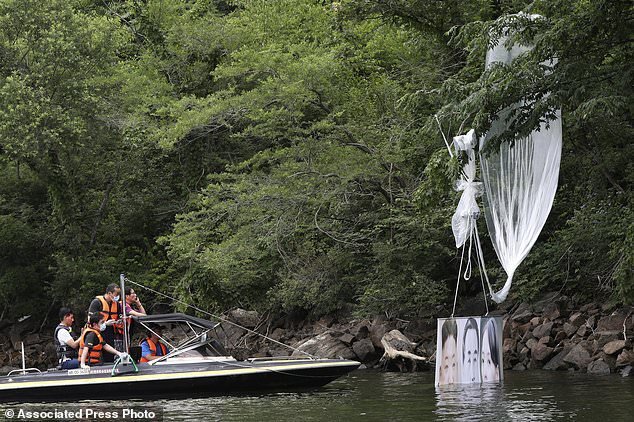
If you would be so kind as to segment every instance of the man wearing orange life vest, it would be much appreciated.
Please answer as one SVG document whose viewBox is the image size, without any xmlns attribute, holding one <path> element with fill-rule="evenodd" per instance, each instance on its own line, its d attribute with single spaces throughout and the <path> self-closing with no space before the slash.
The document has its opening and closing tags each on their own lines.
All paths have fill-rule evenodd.
<svg viewBox="0 0 634 422">
<path fill-rule="evenodd" d="M 116 349 L 122 349 L 123 331 L 123 325 L 115 322 L 121 318 L 121 308 L 119 302 L 119 297 L 120 288 L 115 283 L 111 283 L 106 288 L 105 294 L 101 296 L 97 296 L 92 301 L 88 310 L 88 316 L 100 316 L 106 324 L 106 329 L 101 334 L 106 343 Z M 104 360 L 111 363 L 114 356 L 106 355 Z"/>
<path fill-rule="evenodd" d="M 159 337 L 162 333 L 162 328 L 159 326 L 151 326 L 150 329 L 152 329 L 148 332 L 149 336 L 140 343 L 142 349 L 140 362 L 148 362 L 159 358 L 169 353 L 169 349 L 164 344 L 160 342 Z"/>
<path fill-rule="evenodd" d="M 116 351 L 113 347 L 106 343 L 101 333 L 105 330 L 106 326 L 102 320 L 101 315 L 93 315 L 89 317 L 88 326 L 84 330 L 79 341 L 79 362 L 81 368 L 97 365 L 103 362 L 103 350 L 113 355 L 117 355 L 124 359 L 128 353 Z"/>
</svg>

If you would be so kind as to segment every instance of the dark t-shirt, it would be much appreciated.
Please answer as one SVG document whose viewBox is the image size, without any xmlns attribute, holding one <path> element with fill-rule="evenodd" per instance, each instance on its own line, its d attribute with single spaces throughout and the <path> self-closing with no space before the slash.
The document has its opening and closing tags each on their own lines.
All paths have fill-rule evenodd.
<svg viewBox="0 0 634 422">
<path fill-rule="evenodd" d="M 106 330 L 101 332 L 101 336 L 102 335 L 105 342 L 115 348 L 115 339 L 120 337 L 114 332 L 114 328 L 110 325 L 106 327 Z M 96 315 L 103 310 L 103 306 L 98 298 L 94 298 L 90 304 L 88 308 L 88 315 Z M 108 354 L 106 354 L 105 360 L 108 361 Z"/>
<path fill-rule="evenodd" d="M 89 307 L 88 312 L 88 316 L 96 315 L 104 309 L 100 300 L 96 298 L 94 298 L 90 304 Z"/>
<path fill-rule="evenodd" d="M 113 347 L 116 347 L 115 343 L 115 339 L 119 339 L 122 337 L 115 333 L 113 326 L 107 326 L 105 331 L 101 332 L 105 342 L 106 343 Z M 90 304 L 88 311 L 89 315 L 97 314 L 103 310 L 103 306 L 100 300 L 95 297 Z M 106 353 L 103 360 L 107 362 L 112 361 L 112 356 Z"/>
<path fill-rule="evenodd" d="M 91 331 L 92 332 L 88 332 L 84 338 L 84 342 L 86 348 L 87 347 L 90 349 L 99 344 L 100 343 L 98 338 L 96 334 L 95 333 Z"/>
</svg>

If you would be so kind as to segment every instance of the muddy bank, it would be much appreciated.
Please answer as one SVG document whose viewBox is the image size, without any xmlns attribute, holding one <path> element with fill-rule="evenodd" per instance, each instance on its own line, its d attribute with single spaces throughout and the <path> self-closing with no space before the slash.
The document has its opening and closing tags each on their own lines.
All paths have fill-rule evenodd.
<svg viewBox="0 0 634 422">
<path fill-rule="evenodd" d="M 351 359 L 361 361 L 365 367 L 393 371 L 406 371 L 433 370 L 436 346 L 436 318 L 425 318 L 410 320 L 390 319 L 380 316 L 369 319 L 356 319 L 343 315 L 328 316 L 315 321 L 287 317 L 279 318 L 268 318 L 251 311 L 236 309 L 225 315 L 228 320 L 252 330 L 246 331 L 229 322 L 223 322 L 217 331 L 218 337 L 236 358 L 282 356 L 301 356 L 305 354 L 318 357 Z M 491 314 L 502 315 L 504 320 L 504 369 L 509 370 L 567 370 L 601 374 L 618 373 L 624 375 L 633 375 L 634 357 L 634 307 L 615 308 L 593 303 L 578 306 L 568 298 L 553 293 L 534 303 L 507 304 L 505 309 L 493 310 Z M 27 318 L 17 321 L 0 321 L 0 369 L 3 373 L 21 366 L 21 341 L 25 346 L 27 367 L 35 367 L 42 370 L 56 366 L 55 351 L 52 339 L 53 327 L 41 330 L 34 318 Z M 266 334 L 268 341 L 254 333 Z"/>
</svg>

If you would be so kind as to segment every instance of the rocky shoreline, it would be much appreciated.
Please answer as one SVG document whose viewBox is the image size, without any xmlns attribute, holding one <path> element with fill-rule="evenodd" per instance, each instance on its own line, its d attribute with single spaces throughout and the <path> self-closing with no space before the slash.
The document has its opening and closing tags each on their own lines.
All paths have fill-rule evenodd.
<svg viewBox="0 0 634 422">
<path fill-rule="evenodd" d="M 504 323 L 503 334 L 504 370 L 561 370 L 585 372 L 592 374 L 620 374 L 624 376 L 634 376 L 634 307 L 617 307 L 592 303 L 578 306 L 570 298 L 551 292 L 535 303 L 517 303 L 492 311 L 490 315 L 502 315 Z M 290 353 L 284 349 L 261 342 L 251 337 L 252 347 L 250 351 L 261 357 L 288 354 L 299 356 L 304 352 L 320 357 L 353 359 L 362 362 L 365 367 L 396 371 L 433 370 L 436 350 L 436 318 L 424 318 L 408 321 L 381 317 L 360 320 L 336 318 L 329 316 L 310 324 L 304 322 L 298 327 L 291 324 L 273 324 L 269 333 L 270 338 L 291 345 L 296 349 Z M 237 310 L 230 314 L 230 319 L 255 330 L 259 328 L 258 314 Z M 233 331 L 227 326 L 228 333 Z"/>
<path fill-rule="evenodd" d="M 252 311 L 236 309 L 228 313 L 218 332 L 220 340 L 236 357 L 301 356 L 306 353 L 316 357 L 353 359 L 363 363 L 363 367 L 394 371 L 433 370 L 436 346 L 436 318 L 424 318 L 407 321 L 380 316 L 370 319 L 353 319 L 340 316 L 328 316 L 312 322 L 289 318 L 268 319 Z M 624 376 L 634 376 L 634 348 L 634 307 L 614 307 L 593 303 L 577 306 L 567 297 L 549 293 L 539 302 L 510 304 L 504 309 L 493 310 L 491 314 L 502 315 L 504 322 L 504 370 L 564 370 L 585 372 L 593 374 L 620 374 Z M 21 342 L 24 341 L 27 367 L 35 367 L 42 370 L 55 366 L 55 351 L 52 341 L 52 329 L 40 331 L 37 321 L 29 317 L 17 321 L 0 321 L 0 374 L 21 367 Z M 264 334 L 271 340 L 265 340 L 253 332 Z M 234 323 L 248 328 L 251 332 L 238 328 Z"/>
</svg>

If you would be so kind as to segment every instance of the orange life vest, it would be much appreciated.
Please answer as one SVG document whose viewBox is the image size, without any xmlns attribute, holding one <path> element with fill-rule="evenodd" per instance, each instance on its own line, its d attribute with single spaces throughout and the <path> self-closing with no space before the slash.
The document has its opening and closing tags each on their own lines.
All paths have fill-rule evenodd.
<svg viewBox="0 0 634 422">
<path fill-rule="evenodd" d="M 119 320 L 119 306 L 118 302 L 111 301 L 109 305 L 103 296 L 96 296 L 97 299 L 99 299 L 102 305 L 102 310 L 100 311 L 104 317 L 103 322 L 110 320 Z M 113 325 L 114 332 L 117 334 L 124 334 L 123 323 L 118 323 Z"/>
<path fill-rule="evenodd" d="M 99 331 L 91 328 L 86 328 L 82 334 L 80 338 L 79 349 L 79 359 L 81 359 L 85 345 L 85 337 L 87 333 L 92 332 L 96 334 L 99 343 L 95 345 L 89 349 L 88 358 L 88 364 L 93 365 L 101 363 L 102 359 L 103 347 L 105 342 Z"/>
<path fill-rule="evenodd" d="M 149 337 L 142 341 L 141 344 L 145 341 L 148 345 L 151 351 L 151 356 L 156 356 L 157 350 L 157 344 L 155 344 Z M 167 353 L 167 347 L 159 341 L 158 340 L 158 344 L 160 347 L 162 352 L 161 356 L 165 356 Z M 149 360 L 145 357 L 141 357 L 140 362 L 149 362 Z"/>
</svg>

